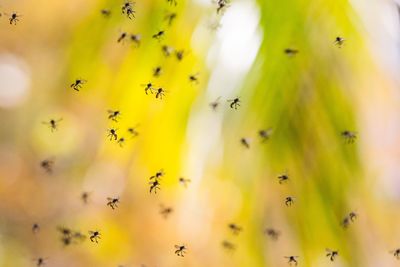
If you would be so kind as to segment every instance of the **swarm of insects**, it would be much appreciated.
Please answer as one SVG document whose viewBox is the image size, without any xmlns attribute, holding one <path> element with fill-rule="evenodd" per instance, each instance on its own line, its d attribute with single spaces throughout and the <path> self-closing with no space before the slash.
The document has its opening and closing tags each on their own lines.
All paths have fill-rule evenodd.
<svg viewBox="0 0 400 267">
<path fill-rule="evenodd" d="M 136 18 L 135 17 L 136 10 L 135 12 L 134 8 L 135 2 L 127 1 L 123 4 L 122 9 L 122 14 L 124 14 L 130 19 Z"/>
<path fill-rule="evenodd" d="M 326 257 L 329 257 L 330 261 L 334 261 L 337 256 L 339 255 L 338 251 L 327 249 L 326 250 Z"/>
<path fill-rule="evenodd" d="M 187 247 L 184 245 L 175 245 L 176 250 L 175 251 L 174 253 L 178 256 L 184 257 L 184 254 L 187 253 Z"/>
<path fill-rule="evenodd" d="M 51 130 L 52 132 L 56 130 L 57 130 L 59 122 L 62 121 L 62 118 L 56 120 L 54 119 L 50 119 L 49 121 L 43 122 L 42 123 L 46 125 L 48 125 L 48 126 Z"/>
<path fill-rule="evenodd" d="M 230 102 L 230 108 L 234 109 L 236 110 L 240 105 L 240 101 L 239 97 L 236 97 L 236 98 L 228 100 L 226 101 Z"/>
<path fill-rule="evenodd" d="M 231 230 L 234 235 L 237 235 L 244 229 L 236 224 L 232 223 L 230 223 L 229 225 L 228 223 L 228 228 Z"/>
<path fill-rule="evenodd" d="M 76 91 L 80 91 L 80 88 L 81 90 L 83 84 L 87 83 L 87 81 L 83 79 L 79 78 L 75 80 L 70 86 L 72 88 Z"/>
<path fill-rule="evenodd" d="M 296 267 L 298 263 L 296 259 L 299 257 L 297 256 L 286 256 L 284 257 L 288 259 L 289 266 L 290 265 L 294 264 Z"/>
<path fill-rule="evenodd" d="M 108 197 L 107 200 L 107 206 L 111 207 L 113 210 L 118 207 L 119 202 L 120 202 L 119 198 L 112 198 Z"/>
</svg>

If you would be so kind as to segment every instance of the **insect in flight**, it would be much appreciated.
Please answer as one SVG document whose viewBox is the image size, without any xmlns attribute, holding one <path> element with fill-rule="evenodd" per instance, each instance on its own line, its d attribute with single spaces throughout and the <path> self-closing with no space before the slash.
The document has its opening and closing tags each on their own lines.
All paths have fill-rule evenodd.
<svg viewBox="0 0 400 267">
<path fill-rule="evenodd" d="M 157 77 L 161 76 L 162 72 L 162 67 L 160 66 L 158 66 L 154 68 L 153 71 L 153 77 Z"/>
<path fill-rule="evenodd" d="M 174 49 L 173 47 L 167 45 L 163 45 L 161 48 L 162 52 L 166 58 L 167 57 L 168 57 L 173 53 Z"/>
<path fill-rule="evenodd" d="M 123 4 L 122 9 L 122 14 L 126 14 L 126 16 L 130 19 L 135 18 L 135 15 L 136 11 L 134 9 L 135 2 L 127 1 Z"/>
<path fill-rule="evenodd" d="M 297 256 L 286 256 L 284 257 L 288 259 L 289 266 L 290 265 L 294 264 L 296 267 L 298 263 L 296 259 L 299 257 Z"/>
<path fill-rule="evenodd" d="M 215 112 L 216 110 L 220 104 L 219 100 L 220 100 L 221 97 L 218 97 L 216 100 L 210 103 L 209 104 L 210 108 L 211 107 Z"/>
<path fill-rule="evenodd" d="M 117 142 L 120 147 L 123 147 L 126 141 L 124 137 L 120 137 L 117 141 Z"/>
<path fill-rule="evenodd" d="M 58 125 L 61 120 L 62 122 L 62 118 L 56 120 L 55 119 L 51 119 L 47 122 L 46 120 L 46 122 L 42 122 L 43 124 L 48 125 L 52 132 L 55 130 L 57 130 Z"/>
<path fill-rule="evenodd" d="M 345 142 L 345 143 L 350 144 L 354 143 L 357 137 L 357 133 L 352 131 L 346 130 L 341 132 L 341 136 L 344 138 Z"/>
<path fill-rule="evenodd" d="M 142 84 L 143 87 L 144 85 L 144 89 L 147 96 L 148 94 L 149 90 L 151 94 L 152 93 L 153 93 L 154 89 L 155 91 L 154 85 L 155 84 L 153 84 L 150 82 L 146 84 Z"/>
<path fill-rule="evenodd" d="M 225 10 L 229 5 L 229 0 L 218 0 L 217 5 L 218 5 L 217 10 L 217 14 L 221 13 L 220 12 Z"/>
<path fill-rule="evenodd" d="M 124 41 L 128 37 L 128 33 L 126 32 L 122 32 L 118 38 L 117 41 L 119 43 Z"/>
<path fill-rule="evenodd" d="M 87 204 L 90 196 L 90 193 L 85 191 L 86 192 L 82 192 L 81 194 L 81 198 L 84 204 Z"/>
<path fill-rule="evenodd" d="M 272 228 L 269 228 L 265 229 L 264 233 L 269 236 L 272 240 L 277 240 L 279 238 L 280 234 L 280 232 Z"/>
<path fill-rule="evenodd" d="M 111 128 L 107 130 L 109 131 L 108 132 L 107 137 L 110 137 L 110 141 L 114 139 L 115 140 L 119 139 L 118 138 L 117 134 L 117 130 L 119 129 Z"/>
<path fill-rule="evenodd" d="M 160 170 L 153 175 L 149 178 L 150 180 L 154 179 L 156 180 L 161 179 L 161 176 L 162 178 L 165 174 L 164 170 L 162 169 Z"/>
<path fill-rule="evenodd" d="M 151 185 L 150 188 L 149 192 L 152 193 L 154 190 L 155 195 L 157 192 L 157 190 L 160 190 L 160 186 L 159 188 L 160 183 L 159 180 L 155 180 L 148 183 Z"/>
<path fill-rule="evenodd" d="M 179 50 L 175 52 L 175 55 L 178 61 L 182 61 L 185 55 L 186 54 L 184 50 Z"/>
<path fill-rule="evenodd" d="M 398 248 L 392 251 L 390 251 L 391 255 L 392 253 L 395 258 L 399 260 L 400 258 L 400 248 Z"/>
<path fill-rule="evenodd" d="M 128 128 L 127 130 L 131 136 L 133 138 L 138 136 L 139 134 L 139 132 L 135 129 L 137 129 L 139 125 L 136 125 L 138 126 Z"/>
<path fill-rule="evenodd" d="M 285 205 L 287 206 L 291 206 L 294 202 L 294 197 L 289 196 L 285 198 Z"/>
<path fill-rule="evenodd" d="M 18 15 L 16 12 L 12 12 L 14 13 L 11 13 L 9 20 L 9 24 L 12 25 L 12 24 L 16 25 L 19 20 L 19 19 L 21 16 L 22 15 Z"/>
<path fill-rule="evenodd" d="M 177 5 L 177 1 L 175 0 L 167 0 L 167 4 L 168 3 L 171 5 L 175 5 L 176 6 Z"/>
<path fill-rule="evenodd" d="M 110 119 L 115 122 L 118 122 L 119 117 L 121 116 L 121 112 L 118 110 L 109 110 L 107 111 L 109 115 L 108 114 L 108 119 Z"/>
<path fill-rule="evenodd" d="M 95 242 L 98 243 L 98 240 L 101 239 L 101 235 L 99 231 L 97 230 L 95 231 L 88 231 L 90 235 L 90 237 L 89 238 L 91 242 Z"/>
<path fill-rule="evenodd" d="M 359 216 L 353 211 L 349 213 L 349 218 L 352 222 L 356 221 L 354 220 Z"/>
<path fill-rule="evenodd" d="M 262 142 L 264 142 L 268 140 L 269 140 L 269 139 L 271 135 L 273 130 L 272 128 L 269 128 L 265 130 L 260 130 L 258 133 L 259 137 L 261 138 Z"/>
<path fill-rule="evenodd" d="M 292 57 L 298 54 L 299 52 L 299 50 L 290 48 L 286 48 L 284 51 L 284 52 L 287 56 Z"/>
<path fill-rule="evenodd" d="M 198 73 L 194 74 L 189 75 L 189 77 L 188 77 L 190 82 L 196 84 L 200 83 L 199 82 L 198 76 L 199 74 Z"/>
<path fill-rule="evenodd" d="M 130 40 L 134 43 L 136 47 L 139 47 L 141 43 L 141 35 L 139 34 L 131 34 L 130 36 Z"/>
<path fill-rule="evenodd" d="M 239 97 L 236 97 L 236 98 L 228 100 L 226 101 L 230 102 L 230 108 L 234 109 L 236 110 L 240 105 L 240 101 Z"/>
<path fill-rule="evenodd" d="M 48 258 L 44 258 L 40 257 L 34 260 L 36 263 L 36 265 L 37 267 L 44 266 L 47 259 Z"/>
<path fill-rule="evenodd" d="M 40 166 L 48 173 L 52 173 L 53 171 L 53 169 L 54 161 L 50 159 L 46 159 L 40 162 Z"/>
<path fill-rule="evenodd" d="M 231 230 L 234 235 L 237 235 L 244 229 L 236 224 L 232 223 L 230 223 L 229 225 L 228 223 L 228 228 Z"/>
<path fill-rule="evenodd" d="M 335 38 L 334 44 L 340 48 L 344 45 L 345 41 L 345 39 L 339 36 Z"/>
<path fill-rule="evenodd" d="M 40 231 L 40 227 L 38 223 L 34 223 L 32 226 L 32 232 L 35 234 L 39 232 Z"/>
<path fill-rule="evenodd" d="M 334 261 L 337 256 L 339 255 L 338 251 L 335 251 L 330 249 L 326 249 L 326 257 L 330 257 L 328 258 L 332 261 Z"/>
<path fill-rule="evenodd" d="M 241 145 L 246 148 L 249 149 L 250 147 L 250 142 L 248 138 L 241 138 L 240 141 Z"/>
<path fill-rule="evenodd" d="M 225 249 L 230 250 L 230 251 L 235 250 L 236 247 L 233 243 L 226 240 L 223 240 L 222 243 L 222 245 Z"/>
<path fill-rule="evenodd" d="M 178 256 L 184 257 L 184 254 L 187 253 L 187 247 L 184 245 L 175 245 L 176 251 L 175 249 L 175 254 Z"/>
<path fill-rule="evenodd" d="M 279 184 L 281 184 L 287 182 L 289 180 L 289 176 L 286 174 L 282 174 L 278 176 Z"/>
<path fill-rule="evenodd" d="M 70 86 L 72 88 L 77 91 L 81 91 L 79 90 L 83 87 L 81 86 L 87 82 L 87 81 L 83 79 L 79 78 L 75 80 Z"/>
<path fill-rule="evenodd" d="M 165 206 L 161 204 L 160 207 L 161 211 L 160 209 L 160 214 L 166 219 L 167 219 L 169 215 L 173 212 L 173 208 L 171 207 L 165 207 Z"/>
<path fill-rule="evenodd" d="M 164 97 L 166 92 L 168 92 L 164 89 L 160 87 L 159 89 L 158 87 L 156 94 L 156 98 L 162 99 L 163 95 Z"/>
<path fill-rule="evenodd" d="M 187 179 L 183 177 L 180 177 L 179 179 L 179 183 L 185 187 L 186 188 L 188 183 L 192 182 L 191 181 L 190 179 Z"/>
<path fill-rule="evenodd" d="M 107 18 L 108 16 L 109 18 L 111 14 L 111 10 L 107 9 L 103 9 L 100 11 L 103 16 Z"/>
<path fill-rule="evenodd" d="M 153 38 L 159 41 L 162 39 L 165 34 L 165 31 L 163 30 L 161 30 L 156 33 L 152 35 L 152 39 Z"/>
<path fill-rule="evenodd" d="M 113 210 L 118 207 L 118 205 L 120 202 L 119 198 L 112 198 L 108 197 L 107 199 L 108 203 L 107 201 L 107 206 L 110 206 Z"/>
<path fill-rule="evenodd" d="M 167 21 L 169 26 L 171 26 L 173 22 L 176 18 L 177 17 L 177 13 L 173 12 L 169 12 L 171 13 L 167 13 L 164 18 L 165 21 Z"/>
</svg>

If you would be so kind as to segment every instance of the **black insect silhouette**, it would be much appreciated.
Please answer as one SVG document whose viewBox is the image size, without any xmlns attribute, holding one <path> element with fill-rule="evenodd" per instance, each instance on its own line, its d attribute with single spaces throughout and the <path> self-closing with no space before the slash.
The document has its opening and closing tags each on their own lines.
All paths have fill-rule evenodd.
<svg viewBox="0 0 400 267">
<path fill-rule="evenodd" d="M 88 231 L 90 235 L 89 238 L 91 242 L 95 242 L 98 243 L 98 240 L 101 239 L 101 235 L 99 231 L 97 230 L 95 231 Z"/>
<path fill-rule="evenodd" d="M 177 5 L 177 1 L 175 0 L 167 0 L 167 4 L 168 3 L 171 5 L 175 5 L 176 6 Z"/>
<path fill-rule="evenodd" d="M 287 182 L 289 180 L 289 176 L 286 174 L 282 174 L 278 176 L 279 183 L 281 184 Z"/>
<path fill-rule="evenodd" d="M 235 109 L 237 109 L 240 105 L 240 100 L 237 96 L 236 98 L 228 100 L 226 101 L 230 102 L 230 108 Z"/>
<path fill-rule="evenodd" d="M 264 231 L 265 234 L 269 236 L 272 240 L 277 240 L 279 238 L 280 234 L 280 232 L 272 228 L 266 228 Z"/>
<path fill-rule="evenodd" d="M 40 231 L 40 227 L 38 223 L 34 223 L 32 226 L 32 232 L 35 234 L 39 232 Z"/>
<path fill-rule="evenodd" d="M 162 72 L 162 67 L 160 66 L 158 66 L 154 68 L 153 71 L 153 75 L 154 77 L 158 77 L 161 76 Z"/>
<path fill-rule="evenodd" d="M 36 259 L 35 258 L 35 262 L 37 267 L 44 266 L 47 259 L 40 257 Z"/>
<path fill-rule="evenodd" d="M 188 183 L 192 182 L 191 181 L 190 179 L 187 179 L 183 177 L 180 177 L 179 179 L 179 183 L 185 187 L 186 188 Z"/>
<path fill-rule="evenodd" d="M 119 129 L 111 128 L 107 130 L 109 131 L 108 132 L 107 137 L 110 137 L 110 141 L 114 139 L 115 140 L 119 139 L 118 138 L 117 134 L 117 130 Z"/>
<path fill-rule="evenodd" d="M 285 198 L 285 205 L 287 206 L 291 206 L 294 202 L 294 197 L 289 196 Z"/>
<path fill-rule="evenodd" d="M 165 174 L 164 170 L 162 169 L 160 170 L 150 177 L 149 179 L 152 180 L 152 179 L 157 180 L 161 179 L 161 176 L 162 178 Z"/>
<path fill-rule="evenodd" d="M 135 17 L 136 10 L 135 12 L 134 8 L 135 2 L 127 1 L 123 4 L 122 9 L 122 14 L 126 14 L 126 16 L 130 19 L 136 18 Z"/>
<path fill-rule="evenodd" d="M 120 202 L 119 198 L 112 198 L 108 197 L 107 200 L 107 206 L 110 206 L 113 210 L 118 207 L 118 205 Z"/>
<path fill-rule="evenodd" d="M 236 224 L 232 223 L 230 223 L 229 225 L 228 223 L 228 228 L 231 230 L 234 235 L 237 235 L 244 229 Z"/>
<path fill-rule="evenodd" d="M 139 135 L 139 131 L 138 133 L 137 129 L 139 125 L 138 125 L 134 127 L 129 127 L 127 130 L 129 134 L 130 134 L 132 138 L 137 137 Z"/>
<path fill-rule="evenodd" d="M 400 258 L 400 248 L 398 248 L 389 252 L 392 254 L 393 254 L 394 257 L 399 260 Z"/>
<path fill-rule="evenodd" d="M 164 37 L 165 33 L 165 31 L 163 30 L 161 30 L 156 33 L 152 35 L 152 39 L 153 38 L 159 41 Z"/>
<path fill-rule="evenodd" d="M 175 245 L 175 247 L 176 249 L 174 253 L 178 256 L 184 257 L 184 255 L 187 251 L 187 247 L 184 245 Z"/>
<path fill-rule="evenodd" d="M 345 217 L 342 221 L 342 223 L 341 223 L 344 228 L 349 228 L 347 227 L 351 224 L 350 223 L 355 221 L 358 216 L 355 212 L 354 213 L 353 211 L 349 213 L 348 216 Z"/>
<path fill-rule="evenodd" d="M 326 257 L 330 257 L 328 258 L 332 261 L 334 261 L 337 256 L 339 255 L 338 251 L 330 250 L 331 249 L 326 249 Z"/>
<path fill-rule="evenodd" d="M 290 48 L 286 48 L 284 51 L 284 52 L 287 56 L 292 57 L 298 54 L 299 52 L 299 50 Z"/>
<path fill-rule="evenodd" d="M 56 120 L 54 119 L 50 119 L 49 121 L 43 122 L 42 123 L 46 125 L 48 125 L 52 132 L 55 130 L 57 130 L 58 125 L 61 120 L 62 122 L 62 118 Z"/>
<path fill-rule="evenodd" d="M 357 219 L 358 215 L 353 211 L 349 213 L 349 218 L 351 221 L 352 222 L 356 221 L 354 220 Z"/>
<path fill-rule="evenodd" d="M 246 148 L 249 149 L 250 147 L 250 142 L 248 138 L 241 138 L 240 141 L 241 145 Z"/>
<path fill-rule="evenodd" d="M 162 52 L 166 58 L 167 57 L 168 57 L 173 53 L 174 49 L 173 47 L 167 45 L 163 45 L 161 48 Z M 154 36 L 153 37 L 154 39 Z"/>
<path fill-rule="evenodd" d="M 77 91 L 81 91 L 79 90 L 81 89 L 83 84 L 87 83 L 87 81 L 83 79 L 79 78 L 75 80 L 70 86 L 72 88 Z"/>
<path fill-rule="evenodd" d="M 111 14 L 111 10 L 107 9 L 102 9 L 101 12 L 102 15 L 107 18 L 108 16 L 109 18 Z"/>
<path fill-rule="evenodd" d="M 163 96 L 165 96 L 166 90 L 164 90 L 164 89 L 160 87 L 160 88 L 157 89 L 156 94 L 156 98 L 162 99 Z"/>
<path fill-rule="evenodd" d="M 40 166 L 48 173 L 52 173 L 53 172 L 54 160 L 48 159 L 46 159 L 40 162 Z"/>
<path fill-rule="evenodd" d="M 229 6 L 229 2 L 231 1 L 227 0 L 218 0 L 217 3 L 217 14 L 221 12 L 222 11 L 223 11 Z"/>
<path fill-rule="evenodd" d="M 209 104 L 210 108 L 211 107 L 215 112 L 220 104 L 220 103 L 219 101 L 221 97 L 218 97 L 216 100 L 210 103 Z"/>
<path fill-rule="evenodd" d="M 160 184 L 159 180 L 155 180 L 148 183 L 151 185 L 150 188 L 149 192 L 152 193 L 154 190 L 155 195 L 157 192 L 157 190 L 160 190 Z"/>
<path fill-rule="evenodd" d="M 264 130 L 260 130 L 258 133 L 259 137 L 260 137 L 262 142 L 264 142 L 268 140 L 269 140 L 270 137 L 272 133 L 273 129 L 271 128 Z"/>
<path fill-rule="evenodd" d="M 160 207 L 160 214 L 166 219 L 167 219 L 169 215 L 173 212 L 173 208 L 171 207 L 165 207 L 165 206 L 161 204 Z"/>
<path fill-rule="evenodd" d="M 222 246 L 226 249 L 231 251 L 235 250 L 236 247 L 233 243 L 226 240 L 223 240 L 222 242 Z"/>
<path fill-rule="evenodd" d="M 117 41 L 119 43 L 124 41 L 128 37 L 128 33 L 126 32 L 122 32 L 118 38 Z"/>
<path fill-rule="evenodd" d="M 189 75 L 189 77 L 188 77 L 190 82 L 196 84 L 200 83 L 199 82 L 198 76 L 199 74 L 198 73 L 194 74 Z"/>
<path fill-rule="evenodd" d="M 141 43 L 141 35 L 139 34 L 131 34 L 130 36 L 130 40 L 134 43 L 136 47 L 139 47 Z"/>
<path fill-rule="evenodd" d="M 144 89 L 147 96 L 148 94 L 148 92 L 153 93 L 153 91 L 157 90 L 154 88 L 154 84 L 153 84 L 150 82 L 146 84 L 142 84 L 143 87 L 144 85 Z"/>
<path fill-rule="evenodd" d="M 298 263 L 296 259 L 299 257 L 297 256 L 286 256 L 284 257 L 288 259 L 289 266 L 290 265 L 294 264 L 296 267 Z"/>
<path fill-rule="evenodd" d="M 84 204 L 87 204 L 90 196 L 90 193 L 85 191 L 86 192 L 82 192 L 81 194 L 81 198 Z"/>
<path fill-rule="evenodd" d="M 108 119 L 109 119 L 115 122 L 118 122 L 119 117 L 121 116 L 121 112 L 118 110 L 110 110 L 106 111 L 108 112 Z"/>
<path fill-rule="evenodd" d="M 342 220 L 341 224 L 343 228 L 348 228 L 348 227 L 350 224 L 350 220 L 348 216 L 347 216 Z"/>
<path fill-rule="evenodd" d="M 335 38 L 334 44 L 340 48 L 344 45 L 345 41 L 345 39 L 339 36 Z"/>
<path fill-rule="evenodd" d="M 177 17 L 177 13 L 173 12 L 169 12 L 171 13 L 167 13 L 164 18 L 165 21 L 167 21 L 169 26 L 171 26 L 173 22 L 176 18 Z"/>
<path fill-rule="evenodd" d="M 177 50 L 175 53 L 175 55 L 178 61 L 182 61 L 185 55 L 185 51 L 183 50 Z"/>
<path fill-rule="evenodd" d="M 117 142 L 120 147 L 123 147 L 126 141 L 124 137 L 120 137 L 117 141 Z"/>
<path fill-rule="evenodd" d="M 341 136 L 344 138 L 345 142 L 349 144 L 354 143 L 357 137 L 357 133 L 352 131 L 346 130 L 341 132 Z"/>
<path fill-rule="evenodd" d="M 14 13 L 11 13 L 9 20 L 10 25 L 12 24 L 16 25 L 19 20 L 19 19 L 21 16 L 22 15 L 18 15 L 16 12 L 12 12 Z"/>
</svg>

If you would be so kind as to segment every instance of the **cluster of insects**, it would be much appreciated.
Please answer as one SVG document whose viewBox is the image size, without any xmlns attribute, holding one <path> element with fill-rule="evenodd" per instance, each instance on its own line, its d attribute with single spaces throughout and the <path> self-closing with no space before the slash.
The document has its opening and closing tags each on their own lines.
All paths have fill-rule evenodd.
<svg viewBox="0 0 400 267">
<path fill-rule="evenodd" d="M 87 238 L 94 243 L 98 243 L 101 238 L 101 234 L 99 230 L 94 230 L 88 231 L 88 237 L 82 233 L 65 227 L 57 227 L 61 242 L 65 246 L 82 242 Z M 161 53 L 166 57 L 175 57 L 177 61 L 181 61 L 190 53 L 184 49 L 176 49 L 171 46 L 163 44 L 161 47 Z M 156 99 L 163 99 L 168 91 L 161 86 L 157 86 L 151 82 L 142 85 L 146 95 L 154 95 Z M 117 39 L 117 43 L 123 43 L 129 41 L 137 47 L 141 46 L 142 38 L 140 34 L 135 34 L 126 32 L 122 32 Z M 149 178 L 149 192 L 156 194 L 161 185 L 160 183 L 165 174 L 163 170 L 161 169 Z M 135 2 L 129 1 L 125 1 L 121 7 L 121 14 L 132 20 L 136 17 Z M 116 141 L 121 147 L 126 143 L 126 138 L 119 135 L 118 128 L 112 127 L 107 130 L 107 138 L 111 141 Z M 349 130 L 344 130 L 340 134 L 347 144 L 351 144 L 355 142 L 357 138 L 357 133 Z M 69 87 L 78 92 L 86 85 L 87 80 L 79 77 L 72 81 Z M 53 132 L 58 130 L 62 118 L 55 118 L 42 122 Z M 121 114 L 120 110 L 107 110 L 107 119 L 114 123 L 118 123 L 121 118 Z M 230 5 L 230 0 L 216 0 L 216 10 L 217 14 L 222 14 Z M 268 141 L 271 137 L 273 132 L 273 128 L 263 129 L 258 131 L 258 136 L 262 142 Z M 279 230 L 272 228 L 266 228 L 263 233 L 272 240 L 278 240 L 281 234 Z M 48 173 L 53 173 L 54 160 L 50 159 L 46 159 L 40 162 L 40 166 Z M 351 212 L 342 220 L 342 226 L 346 228 L 357 219 L 357 213 Z M 184 257 L 188 250 L 187 245 L 174 245 L 174 254 L 180 257 Z M 3 14 L 9 16 L 9 23 L 16 26 L 22 16 L 15 12 L 10 13 L 12 14 L 0 13 L 0 18 Z M 164 17 L 165 23 L 170 27 L 177 18 L 178 14 L 175 12 L 168 12 Z M 108 197 L 106 205 L 113 210 L 117 208 L 120 202 L 120 197 Z M 174 211 L 173 207 L 160 205 L 160 215 L 167 219 Z M 242 102 L 239 97 L 226 100 L 230 108 L 236 110 L 240 107 Z M 165 29 L 159 29 L 152 34 L 151 38 L 159 42 L 163 40 L 166 34 Z M 243 231 L 242 227 L 234 223 L 229 223 L 228 228 L 235 237 Z M 337 250 L 326 249 L 326 256 L 330 261 L 334 261 L 340 254 Z M 199 73 L 192 73 L 187 76 L 188 82 L 195 84 L 199 84 Z M 222 246 L 226 249 L 232 251 L 236 249 L 236 245 L 228 240 L 222 240 Z M 282 51 L 289 57 L 295 57 L 300 51 L 294 48 L 287 48 Z M 343 47 L 347 40 L 339 36 L 334 39 L 334 45 L 340 48 Z M 163 74 L 163 67 L 159 65 L 152 70 L 152 76 L 156 78 Z M 299 256 L 285 256 L 289 265 L 298 265 L 298 260 Z M 139 133 L 136 126 L 127 128 L 127 133 L 132 137 L 137 137 Z M 210 108 L 215 111 L 219 108 L 221 97 L 219 97 L 209 104 Z M 277 177 L 280 185 L 290 181 L 288 174 L 282 174 Z M 185 189 L 192 180 L 181 177 L 177 180 Z M 241 145 L 249 149 L 251 143 L 249 138 L 243 137 L 240 140 Z M 285 206 L 293 206 L 295 197 L 291 196 L 287 196 L 284 201 Z M 82 192 L 81 197 L 83 203 L 87 204 L 89 199 L 89 192 Z M 44 266 L 46 259 L 42 257 L 35 259 L 36 266 Z M 108 9 L 103 9 L 99 12 L 105 17 L 111 17 L 112 11 Z M 41 227 L 36 223 L 32 225 L 32 232 L 35 234 L 39 233 Z M 389 252 L 398 259 L 400 259 L 400 248 Z M 177 0 L 165 0 L 172 6 L 177 6 Z M 214 27 L 219 28 L 219 24 Z"/>
</svg>

